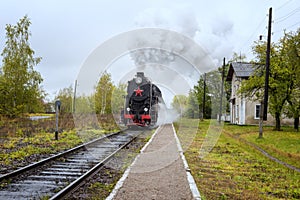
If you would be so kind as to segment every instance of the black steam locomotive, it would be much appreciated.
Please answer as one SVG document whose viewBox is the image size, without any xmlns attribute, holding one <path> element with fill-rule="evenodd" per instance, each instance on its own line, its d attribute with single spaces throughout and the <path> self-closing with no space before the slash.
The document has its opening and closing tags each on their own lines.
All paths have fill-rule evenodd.
<svg viewBox="0 0 300 200">
<path fill-rule="evenodd" d="M 143 72 L 137 72 L 136 77 L 129 81 L 128 80 L 127 93 L 124 109 L 121 113 L 121 119 L 124 124 L 128 126 L 146 126 L 155 125 L 157 121 L 158 115 L 158 103 L 162 103 L 162 95 L 160 89 L 155 85 L 146 77 L 145 77 Z"/>
</svg>

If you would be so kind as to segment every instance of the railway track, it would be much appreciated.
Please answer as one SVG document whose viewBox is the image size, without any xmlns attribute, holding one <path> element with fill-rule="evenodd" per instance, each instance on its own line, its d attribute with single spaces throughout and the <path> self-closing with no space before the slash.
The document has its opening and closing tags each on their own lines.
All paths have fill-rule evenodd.
<svg viewBox="0 0 300 200">
<path fill-rule="evenodd" d="M 115 133 L 69 150 L 41 161 L 2 176 L 0 176 L 0 184 L 2 181 L 2 186 L 0 189 L 0 199 L 10 200 L 11 199 L 42 199 L 46 198 L 52 199 L 61 199 L 79 186 L 87 179 L 100 170 L 103 165 L 107 162 L 118 152 L 134 140 L 138 135 L 142 133 L 141 131 L 128 130 L 123 133 Z"/>
</svg>

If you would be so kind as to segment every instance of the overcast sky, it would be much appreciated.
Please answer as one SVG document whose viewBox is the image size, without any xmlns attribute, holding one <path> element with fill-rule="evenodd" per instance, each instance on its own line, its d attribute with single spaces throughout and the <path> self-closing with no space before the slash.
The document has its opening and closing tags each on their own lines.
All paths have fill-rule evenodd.
<svg viewBox="0 0 300 200">
<path fill-rule="evenodd" d="M 142 27 L 156 27 L 174 30 L 192 38 L 210 54 L 215 64 L 219 66 L 223 58 L 230 59 L 234 52 L 245 54 L 251 60 L 251 45 L 261 34 L 266 41 L 267 30 L 268 8 L 273 7 L 272 41 L 276 41 L 283 36 L 283 30 L 294 31 L 300 27 L 300 0 L 294 0 L 195 0 L 184 1 L 180 0 L 153 0 L 149 1 L 133 0 L 45 0 L 41 1 L 33 0 L 1 0 L 0 13 L 0 47 L 2 52 L 5 41 L 5 24 L 14 24 L 25 15 L 28 15 L 32 23 L 30 28 L 32 35 L 30 39 L 31 47 L 35 50 L 36 56 L 42 56 L 42 61 L 36 68 L 44 78 L 43 87 L 52 99 L 59 90 L 74 84 L 82 65 L 91 52 L 104 42 L 116 35 Z"/>
</svg>

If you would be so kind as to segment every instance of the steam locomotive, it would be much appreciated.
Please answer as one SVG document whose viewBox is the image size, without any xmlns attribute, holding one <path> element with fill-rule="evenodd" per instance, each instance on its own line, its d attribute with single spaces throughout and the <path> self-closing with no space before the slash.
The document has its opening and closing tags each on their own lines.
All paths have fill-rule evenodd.
<svg viewBox="0 0 300 200">
<path fill-rule="evenodd" d="M 145 77 L 143 72 L 137 72 L 136 77 L 129 81 L 128 82 L 127 91 L 127 95 L 125 100 L 125 104 L 124 108 L 121 113 L 121 121 L 129 127 L 132 126 L 142 126 L 142 127 L 155 125 L 157 121 L 158 117 L 158 103 L 163 103 L 162 96 L 160 89 L 154 84 L 148 79 L 150 78 Z"/>
</svg>

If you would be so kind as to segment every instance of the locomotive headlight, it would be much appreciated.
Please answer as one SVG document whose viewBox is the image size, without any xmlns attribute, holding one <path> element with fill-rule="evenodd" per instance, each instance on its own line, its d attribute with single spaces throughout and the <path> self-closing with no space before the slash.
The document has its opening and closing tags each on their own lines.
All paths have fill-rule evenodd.
<svg viewBox="0 0 300 200">
<path fill-rule="evenodd" d="M 126 110 L 129 112 L 130 110 L 130 108 L 128 106 Z"/>
<path fill-rule="evenodd" d="M 144 110 L 146 113 L 148 110 L 148 108 L 145 107 Z"/>
<path fill-rule="evenodd" d="M 137 84 L 141 84 L 142 82 L 142 78 L 140 77 L 139 77 L 135 78 L 136 85 Z"/>
</svg>

